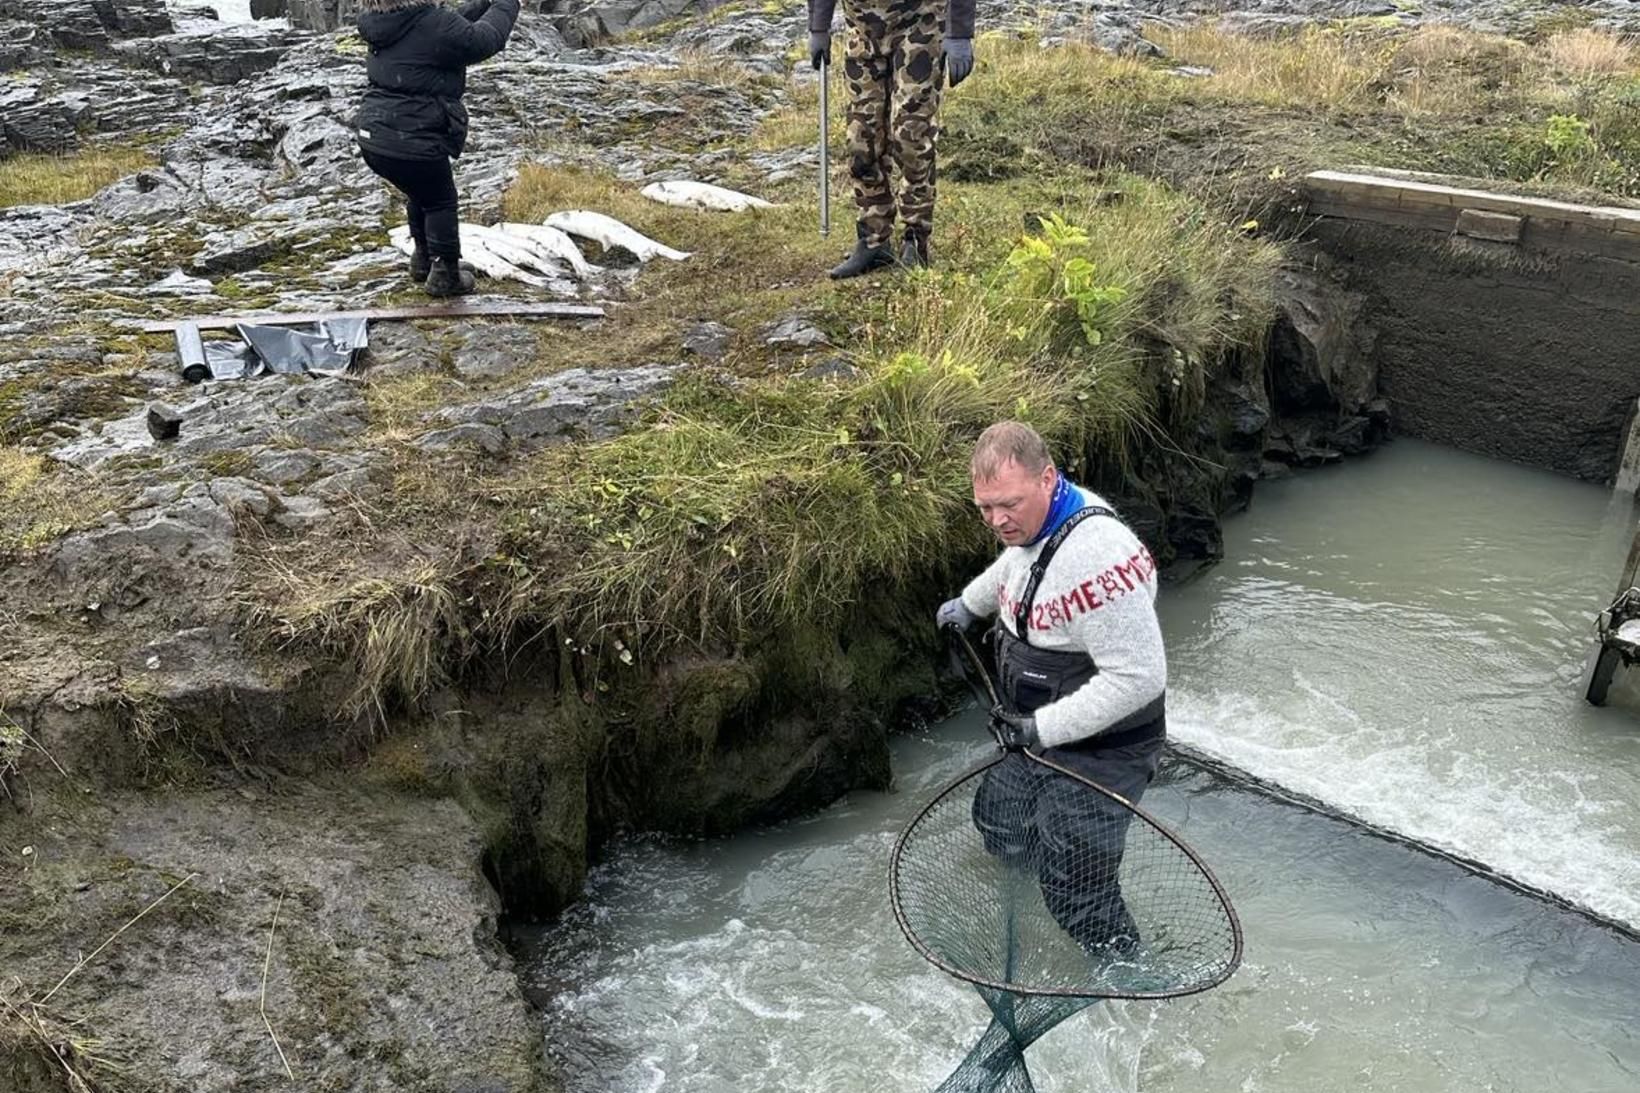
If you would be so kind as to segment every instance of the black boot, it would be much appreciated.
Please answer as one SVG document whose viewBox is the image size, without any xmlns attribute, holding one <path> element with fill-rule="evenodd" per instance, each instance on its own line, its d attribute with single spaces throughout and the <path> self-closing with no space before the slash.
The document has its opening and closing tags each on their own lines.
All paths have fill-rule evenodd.
<svg viewBox="0 0 1640 1093">
<path fill-rule="evenodd" d="M 931 264 L 928 237 L 920 234 L 906 233 L 900 257 L 900 264 L 908 269 L 925 268 Z"/>
<path fill-rule="evenodd" d="M 893 265 L 895 255 L 887 245 L 871 246 L 862 238 L 857 241 L 853 251 L 841 264 L 831 270 L 829 275 L 833 279 L 845 279 L 860 276 L 871 271 Z"/>
<path fill-rule="evenodd" d="M 422 283 L 427 280 L 430 270 L 430 258 L 423 245 L 417 242 L 409 262 L 409 270 L 412 280 L 417 283 Z"/>
<path fill-rule="evenodd" d="M 456 263 L 446 258 L 432 258 L 430 264 L 430 269 L 425 284 L 425 291 L 429 296 L 437 298 L 457 296 L 469 294 L 476 290 L 474 275 Z"/>
</svg>

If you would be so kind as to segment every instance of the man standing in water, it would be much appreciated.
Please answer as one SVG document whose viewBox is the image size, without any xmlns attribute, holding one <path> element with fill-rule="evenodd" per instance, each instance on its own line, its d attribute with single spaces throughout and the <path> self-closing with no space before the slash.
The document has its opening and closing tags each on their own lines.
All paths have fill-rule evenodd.
<svg viewBox="0 0 1640 1093">
<path fill-rule="evenodd" d="M 971 473 L 975 505 L 1004 548 L 994 563 L 937 611 L 937 623 L 965 628 L 994 614 L 1000 705 L 993 713 L 993 727 L 1008 748 L 1031 749 L 1136 804 L 1155 773 L 1165 740 L 1166 654 L 1154 605 L 1157 569 L 1148 550 L 1100 497 L 1071 483 L 1057 470 L 1041 437 L 1027 425 L 1004 421 L 985 430 L 973 450 Z M 1094 791 L 1018 756 L 1010 756 L 988 772 L 974 800 L 974 820 L 990 853 L 1037 873 L 1047 907 L 1061 926 L 1088 952 L 1127 955 L 1140 941 L 1137 927 L 1123 900 L 1118 877 L 1130 813 Z"/>
<path fill-rule="evenodd" d="M 954 88 L 973 71 L 974 0 L 940 0 L 842 0 L 849 34 L 845 58 L 845 76 L 851 99 L 847 128 L 853 194 L 858 208 L 857 239 L 853 252 L 829 274 L 834 279 L 852 278 L 899 261 L 907 267 L 928 266 L 935 197 L 936 118 L 945 76 Z M 810 58 L 817 71 L 831 59 L 831 23 L 837 0 L 808 0 Z M 898 211 L 904 225 L 904 242 L 898 253 L 891 247 L 897 200 L 889 177 L 893 166 L 899 168 Z"/>
</svg>

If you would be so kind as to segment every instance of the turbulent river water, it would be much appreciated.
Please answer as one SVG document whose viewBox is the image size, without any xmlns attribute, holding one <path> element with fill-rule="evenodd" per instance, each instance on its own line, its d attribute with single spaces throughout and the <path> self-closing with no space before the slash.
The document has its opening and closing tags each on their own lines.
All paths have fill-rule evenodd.
<svg viewBox="0 0 1640 1093">
<path fill-rule="evenodd" d="M 1170 732 L 1182 744 L 1389 830 L 1457 853 L 1615 920 L 1640 925 L 1640 718 L 1622 709 L 1592 710 L 1580 701 L 1593 615 L 1609 596 L 1628 543 L 1632 511 L 1593 486 L 1400 440 L 1371 458 L 1260 487 L 1252 510 L 1227 524 L 1227 560 L 1190 583 L 1165 588 L 1161 602 L 1171 661 Z M 1640 1085 L 1640 946 L 1590 921 L 1338 820 L 1297 809 L 1177 761 L 1169 764 L 1144 803 L 1199 850 L 1231 893 L 1246 931 L 1246 964 L 1225 986 L 1188 1000 L 1102 1004 L 1051 1032 L 1027 1054 L 1041 1091 L 1529 1091 L 1630 1092 Z M 585 900 L 529 944 L 528 982 L 544 1006 L 546 1045 L 574 1091 L 932 1091 L 985 1026 L 979 998 L 922 962 L 898 934 L 886 897 L 886 861 L 896 833 L 934 791 L 988 749 L 977 713 L 895 742 L 896 790 L 853 795 L 817 816 L 715 842 L 625 842 L 593 873 Z"/>
</svg>

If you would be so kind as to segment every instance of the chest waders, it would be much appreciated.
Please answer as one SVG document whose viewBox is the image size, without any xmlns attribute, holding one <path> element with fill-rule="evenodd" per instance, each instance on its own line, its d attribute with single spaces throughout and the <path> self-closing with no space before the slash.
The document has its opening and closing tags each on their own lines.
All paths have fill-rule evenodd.
<svg viewBox="0 0 1640 1093">
<path fill-rule="evenodd" d="M 990 635 L 994 648 L 999 693 L 1003 703 L 1017 713 L 1029 714 L 1076 691 L 1098 674 L 1099 668 L 1091 656 L 1081 650 L 1047 650 L 1029 644 L 1030 619 L 1038 591 L 1049 564 L 1070 533 L 1086 519 L 1103 516 L 1115 518 L 1115 512 L 1102 506 L 1087 506 L 1072 514 L 1044 543 L 1029 572 L 1027 583 L 1014 609 L 1014 631 L 1010 633 L 999 621 Z M 1091 739 L 1071 746 L 1075 750 L 1119 748 L 1158 737 L 1165 733 L 1165 697 L 1159 697 Z"/>
</svg>

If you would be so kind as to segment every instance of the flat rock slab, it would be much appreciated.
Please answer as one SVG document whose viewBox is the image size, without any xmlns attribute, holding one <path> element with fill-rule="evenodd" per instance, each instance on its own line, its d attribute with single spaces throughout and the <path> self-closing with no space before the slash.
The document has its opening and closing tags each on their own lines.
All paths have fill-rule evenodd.
<svg viewBox="0 0 1640 1093">
<path fill-rule="evenodd" d="M 54 926 L 57 944 L 46 947 L 8 930 L 0 941 L 0 959 L 9 980 L 0 991 L 38 995 L 141 909 L 188 880 L 52 997 L 52 1007 L 134 1062 L 130 1088 L 206 1093 L 283 1088 L 350 1090 L 365 1093 L 410 1089 L 533 1091 L 539 1089 L 540 1032 L 523 1002 L 510 959 L 494 938 L 497 901 L 478 869 L 482 846 L 477 825 L 454 803 L 373 791 L 351 779 L 346 793 L 255 785 L 214 792 L 116 799 L 64 822 L 29 824 L 30 868 L 0 885 L 0 917 L 24 916 Z M 297 1081 L 291 1086 L 262 1018 L 264 1008 Z"/>
<path fill-rule="evenodd" d="M 451 352 L 452 365 L 457 373 L 466 378 L 498 378 L 534 361 L 539 354 L 541 333 L 539 329 L 516 323 L 498 323 L 471 326 L 461 332 Z"/>
</svg>

